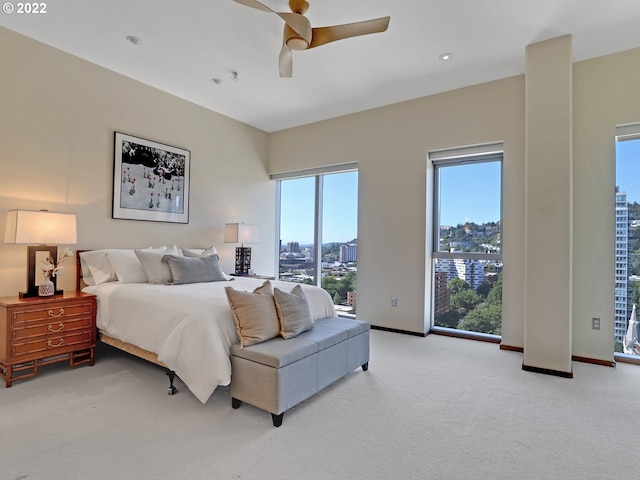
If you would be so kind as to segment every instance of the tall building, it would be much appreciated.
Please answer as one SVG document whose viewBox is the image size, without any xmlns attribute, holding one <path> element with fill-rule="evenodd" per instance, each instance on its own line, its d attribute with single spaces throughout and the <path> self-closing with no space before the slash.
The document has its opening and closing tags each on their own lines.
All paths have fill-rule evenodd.
<svg viewBox="0 0 640 480">
<path fill-rule="evenodd" d="M 299 251 L 299 243 L 297 242 L 289 242 L 287 245 L 287 251 L 291 253 L 298 253 Z"/>
<path fill-rule="evenodd" d="M 632 309 L 629 278 L 630 271 L 629 266 L 629 212 L 626 192 L 621 192 L 616 188 L 615 264 L 615 301 L 614 324 L 614 337 L 616 342 L 622 343 L 624 337 L 626 333 L 628 320 L 631 314 Z"/>
<path fill-rule="evenodd" d="M 450 292 L 448 287 L 447 274 L 446 272 L 436 272 L 434 275 L 434 317 L 438 317 L 439 315 L 450 311 Z"/>
<path fill-rule="evenodd" d="M 480 260 L 462 259 L 438 259 L 435 266 L 435 272 L 445 272 L 447 275 L 447 283 L 451 281 L 454 278 L 459 278 L 465 281 L 471 288 L 475 290 L 484 282 L 485 272 L 484 264 Z"/>
<path fill-rule="evenodd" d="M 342 263 L 357 262 L 357 244 L 341 244 L 339 252 L 339 261 Z"/>
</svg>

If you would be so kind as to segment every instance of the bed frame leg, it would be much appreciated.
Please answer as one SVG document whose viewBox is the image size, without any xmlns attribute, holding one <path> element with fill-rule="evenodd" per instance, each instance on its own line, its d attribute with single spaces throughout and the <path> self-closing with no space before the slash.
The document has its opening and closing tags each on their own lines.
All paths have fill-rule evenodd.
<svg viewBox="0 0 640 480">
<path fill-rule="evenodd" d="M 169 378 L 170 382 L 170 386 L 168 390 L 168 395 L 173 395 L 177 392 L 177 388 L 174 386 L 175 372 L 167 368 L 166 370 L 166 374 Z"/>
</svg>

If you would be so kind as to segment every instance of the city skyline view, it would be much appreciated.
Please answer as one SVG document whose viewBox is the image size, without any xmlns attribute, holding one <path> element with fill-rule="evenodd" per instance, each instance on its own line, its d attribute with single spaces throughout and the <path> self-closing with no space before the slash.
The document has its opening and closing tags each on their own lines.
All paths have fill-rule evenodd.
<svg viewBox="0 0 640 480">
<path fill-rule="evenodd" d="M 440 179 L 440 205 L 446 206 L 440 210 L 440 225 L 455 226 L 460 223 L 471 222 L 481 224 L 495 221 L 500 218 L 500 171 L 501 165 L 497 162 L 489 162 L 444 169 Z M 342 243 L 357 238 L 357 198 L 358 172 L 354 171 L 324 176 L 323 208 L 324 218 L 332 220 L 323 222 L 323 234 L 322 243 Z M 290 242 L 297 242 L 301 245 L 314 244 L 313 227 L 315 178 L 310 176 L 282 182 L 282 193 L 281 218 L 287 220 L 282 222 L 280 236 L 283 246 Z M 640 151 L 640 140 L 616 142 L 616 185 L 622 192 L 626 192 L 629 203 L 640 202 Z M 482 192 L 483 202 L 477 202 L 478 192 Z M 286 201 L 287 197 L 296 201 Z"/>
</svg>

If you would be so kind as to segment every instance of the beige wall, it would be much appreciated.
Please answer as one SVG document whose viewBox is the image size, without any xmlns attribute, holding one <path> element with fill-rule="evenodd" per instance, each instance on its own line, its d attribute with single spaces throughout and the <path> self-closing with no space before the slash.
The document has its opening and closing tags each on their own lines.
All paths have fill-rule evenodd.
<svg viewBox="0 0 640 480">
<path fill-rule="evenodd" d="M 610 359 L 613 346 L 613 319 L 614 303 L 613 292 L 614 288 L 615 224 L 615 141 L 615 126 L 640 122 L 640 48 L 574 64 L 574 143 L 574 204 L 573 321 L 573 355 Z M 591 330 L 591 317 L 602 318 L 602 331 Z"/>
<path fill-rule="evenodd" d="M 324 165 L 355 161 L 359 162 L 359 255 L 358 302 L 359 316 L 376 325 L 420 333 L 429 330 L 429 320 L 423 312 L 429 309 L 425 265 L 429 265 L 426 237 L 431 231 L 427 221 L 427 153 L 432 150 L 498 141 L 504 141 L 503 197 L 504 286 L 503 299 L 503 345 L 524 347 L 525 244 L 536 239 L 534 233 L 526 239 L 524 226 L 525 206 L 525 77 L 519 76 L 274 133 L 269 138 L 269 173 L 277 173 Z M 552 188 L 565 188 L 573 182 L 573 229 L 547 233 L 565 245 L 572 240 L 572 294 L 569 318 L 560 314 L 555 319 L 571 330 L 572 355 L 607 361 L 613 359 L 614 181 L 614 134 L 616 125 L 640 121 L 640 98 L 637 81 L 640 76 L 640 49 L 573 64 L 573 171 L 571 180 Z M 550 291 L 566 295 L 566 274 L 561 280 L 549 274 L 544 285 L 529 285 L 529 293 L 536 295 Z M 591 331 L 591 317 L 602 318 L 602 330 Z M 391 307 L 390 297 L 398 297 L 398 308 Z M 534 341 L 546 343 L 550 339 L 542 336 Z M 544 195 L 545 187 L 537 184 L 539 194 Z M 544 182 L 544 177 L 531 181 Z"/>
<path fill-rule="evenodd" d="M 4 29 L 0 27 L 0 160 L 2 175 L 2 188 L 0 192 L 0 229 L 4 238 L 6 211 L 14 209 L 46 209 L 77 214 L 78 244 L 74 248 L 123 247 L 132 248 L 176 243 L 183 246 L 207 246 L 215 244 L 221 252 L 221 262 L 226 271 L 233 271 L 234 245 L 224 245 L 222 241 L 224 223 L 240 221 L 260 224 L 261 243 L 253 246 L 253 265 L 256 271 L 267 274 L 274 271 L 275 229 L 275 185 L 266 174 L 267 134 L 258 130 Z M 190 220 L 187 225 L 111 219 L 114 130 L 191 150 Z M 12 295 L 26 287 L 26 246 L 0 243 L 0 295 Z M 74 287 L 74 265 L 70 264 L 67 273 L 60 277 L 59 284 L 66 289 Z"/>
<path fill-rule="evenodd" d="M 522 344 L 522 248 L 523 223 L 524 133 L 524 76 L 519 76 L 300 127 L 271 134 L 269 144 L 269 173 L 279 173 L 307 167 L 357 161 L 359 165 L 358 284 L 358 315 L 375 325 L 421 333 L 430 329 L 424 313 L 429 285 L 425 281 L 425 264 L 430 265 L 426 241 L 426 197 L 427 154 L 432 150 L 492 142 L 503 142 L 505 151 L 503 172 L 505 203 L 503 215 L 505 225 L 504 240 L 505 276 L 510 280 L 504 285 L 505 317 L 518 318 L 519 322 L 505 322 L 504 333 L 510 344 Z M 391 297 L 398 297 L 398 307 L 391 307 Z"/>
<path fill-rule="evenodd" d="M 572 282 L 572 217 L 573 213 L 572 178 L 572 40 L 569 35 L 528 46 L 526 50 L 525 129 L 525 243 L 524 247 L 525 265 L 524 366 L 572 374 L 571 358 Z"/>
</svg>

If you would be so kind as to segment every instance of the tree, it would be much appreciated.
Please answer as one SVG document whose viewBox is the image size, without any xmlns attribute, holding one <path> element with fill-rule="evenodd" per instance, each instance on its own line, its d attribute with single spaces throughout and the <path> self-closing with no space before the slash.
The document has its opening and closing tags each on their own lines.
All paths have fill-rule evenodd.
<svg viewBox="0 0 640 480">
<path fill-rule="evenodd" d="M 486 303 L 491 305 L 496 304 L 502 305 L 502 287 L 503 277 L 502 272 L 498 274 L 498 278 L 494 284 L 491 290 L 488 294 L 486 298 Z"/>
<path fill-rule="evenodd" d="M 448 287 L 450 291 L 451 295 L 455 295 L 464 290 L 467 290 L 471 288 L 467 282 L 457 277 L 455 277 L 448 283 Z"/>
<path fill-rule="evenodd" d="M 357 280 L 357 273 L 358 272 L 350 271 L 343 277 L 342 281 L 346 286 L 347 288 L 346 292 L 353 291 L 357 291 L 357 286 L 356 288 Z"/>
<path fill-rule="evenodd" d="M 458 328 L 464 330 L 483 333 L 501 335 L 501 330 L 502 308 L 500 304 L 482 304 L 469 313 L 462 321 Z"/>
<path fill-rule="evenodd" d="M 441 314 L 436 317 L 434 321 L 435 326 L 450 328 L 456 329 L 460 320 L 460 316 L 457 311 L 450 311 Z"/>
<path fill-rule="evenodd" d="M 463 316 L 470 312 L 482 302 L 482 298 L 473 290 L 469 288 L 461 291 L 455 295 L 451 295 L 450 302 L 451 308 Z"/>
<path fill-rule="evenodd" d="M 481 296 L 486 299 L 489 293 L 493 287 L 492 283 L 489 282 L 485 280 L 484 282 L 477 287 L 476 292 Z"/>
</svg>

